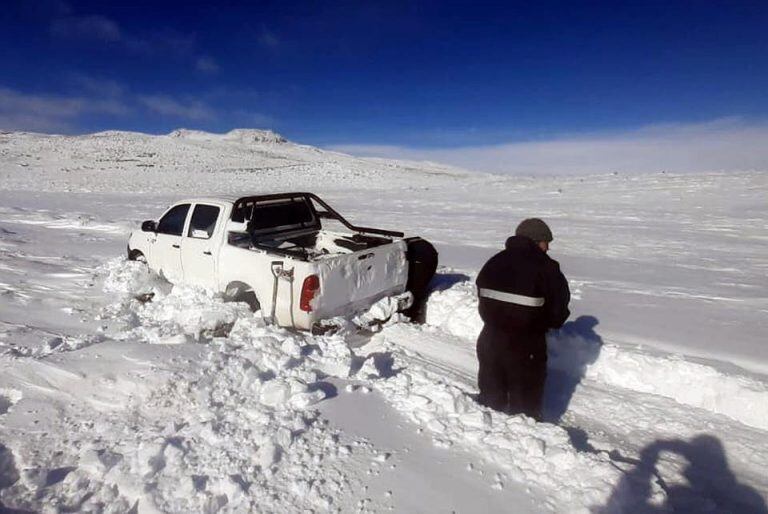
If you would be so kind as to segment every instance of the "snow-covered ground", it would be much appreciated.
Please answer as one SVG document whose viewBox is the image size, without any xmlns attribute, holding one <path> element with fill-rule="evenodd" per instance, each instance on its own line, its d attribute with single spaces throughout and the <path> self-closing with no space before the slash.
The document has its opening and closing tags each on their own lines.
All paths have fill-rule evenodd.
<svg viewBox="0 0 768 514">
<path fill-rule="evenodd" d="M 537 179 L 473 174 L 439 165 L 360 159 L 287 142 L 272 133 L 240 131 L 223 136 L 181 130 L 165 137 L 112 132 L 77 138 L 0 133 L 0 509 L 53 512 L 291 512 L 296 511 L 431 512 L 765 512 L 768 495 L 768 181 L 767 173 L 614 175 Z M 423 326 L 396 319 L 371 336 L 348 333 L 314 337 L 265 325 L 260 316 L 197 289 L 171 286 L 124 257 L 127 233 L 178 197 L 312 189 L 354 221 L 424 236 L 436 244 L 442 260 Z M 480 329 L 473 278 L 482 263 L 495 253 L 520 219 L 534 215 L 547 219 L 556 234 L 551 252 L 571 281 L 573 316 L 563 329 L 550 334 L 550 373 L 546 396 L 547 424 L 491 412 L 476 405 L 474 340 Z"/>
</svg>

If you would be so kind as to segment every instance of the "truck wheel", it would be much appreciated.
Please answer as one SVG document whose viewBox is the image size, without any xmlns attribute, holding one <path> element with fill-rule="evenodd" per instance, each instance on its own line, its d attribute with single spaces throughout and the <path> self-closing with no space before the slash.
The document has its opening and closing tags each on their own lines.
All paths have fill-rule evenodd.
<svg viewBox="0 0 768 514">
<path fill-rule="evenodd" d="M 260 304 L 256 295 L 253 290 L 248 287 L 247 285 L 234 283 L 228 286 L 224 294 L 224 302 L 243 302 L 247 304 L 252 312 L 256 312 L 260 310 Z"/>
<path fill-rule="evenodd" d="M 137 261 L 146 264 L 147 262 L 146 258 L 143 253 L 138 250 L 131 250 L 130 252 L 129 250 L 128 260 L 133 261 Z"/>
</svg>

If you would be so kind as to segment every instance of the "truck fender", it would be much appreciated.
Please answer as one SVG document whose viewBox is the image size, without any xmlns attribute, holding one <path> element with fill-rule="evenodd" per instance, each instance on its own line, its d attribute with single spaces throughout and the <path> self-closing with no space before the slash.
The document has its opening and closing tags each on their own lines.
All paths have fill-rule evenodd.
<svg viewBox="0 0 768 514">
<path fill-rule="evenodd" d="M 128 260 L 133 261 L 137 261 L 142 262 L 146 264 L 147 262 L 146 256 L 140 251 L 136 249 L 132 250 L 129 247 L 128 252 Z"/>
<path fill-rule="evenodd" d="M 253 288 L 244 282 L 234 281 L 228 284 L 224 291 L 223 296 L 225 302 L 242 302 L 247 303 L 252 312 L 260 311 L 261 307 L 259 300 Z"/>
</svg>

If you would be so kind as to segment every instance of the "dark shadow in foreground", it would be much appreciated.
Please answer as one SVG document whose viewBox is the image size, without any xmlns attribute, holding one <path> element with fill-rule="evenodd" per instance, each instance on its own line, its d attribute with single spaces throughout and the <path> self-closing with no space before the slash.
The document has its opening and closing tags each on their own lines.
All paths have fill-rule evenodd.
<svg viewBox="0 0 768 514">
<path fill-rule="evenodd" d="M 574 320 L 563 325 L 561 329 L 551 332 L 547 335 L 548 349 L 548 360 L 547 381 L 545 386 L 543 412 L 545 421 L 558 423 L 568 408 L 575 391 L 585 374 L 587 367 L 598 359 L 603 343 L 602 339 L 593 329 L 600 323 L 595 316 L 583 315 Z"/>
<path fill-rule="evenodd" d="M 768 514 L 765 501 L 757 491 L 746 485 L 739 483 L 730 468 L 721 442 L 715 437 L 707 434 L 694 437 L 690 442 L 677 439 L 656 441 L 644 448 L 634 468 L 625 475 L 617 485 L 606 505 L 594 511 L 600 514 L 612 514 L 633 513 L 644 514 L 717 512 L 722 513 Z M 683 474 L 687 484 L 667 484 L 657 468 L 659 462 L 673 459 L 679 462 L 681 457 L 686 463 Z M 657 485 L 656 490 L 665 494 L 654 495 L 653 482 Z"/>
<path fill-rule="evenodd" d="M 4 489 L 12 487 L 20 478 L 19 473 L 16 467 L 14 457 L 11 451 L 4 445 L 0 442 L 0 492 Z M 32 514 L 32 511 L 17 509 L 5 506 L 0 500 L 0 514 Z"/>
</svg>

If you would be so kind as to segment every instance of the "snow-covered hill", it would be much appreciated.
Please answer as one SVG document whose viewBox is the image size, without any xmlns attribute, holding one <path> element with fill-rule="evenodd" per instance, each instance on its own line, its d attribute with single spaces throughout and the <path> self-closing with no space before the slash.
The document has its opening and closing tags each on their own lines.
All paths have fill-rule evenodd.
<svg viewBox="0 0 768 514">
<path fill-rule="evenodd" d="M 291 143 L 268 131 L 236 131 L 222 135 L 179 130 L 165 137 L 113 132 L 76 137 L 0 134 L 0 508 L 55 512 L 387 512 L 765 512 L 768 493 L 768 267 L 768 175 L 762 173 L 577 177 L 537 179 L 472 174 L 431 164 L 359 159 Z M 347 334 L 312 336 L 267 326 L 260 317 L 198 289 L 172 286 L 124 257 L 127 234 L 143 220 L 155 218 L 170 200 L 192 194 L 244 193 L 284 189 L 315 190 L 354 221 L 424 235 L 438 246 L 442 266 L 434 282 L 424 326 L 397 319 L 370 337 Z M 545 217 L 556 233 L 550 254 L 560 262 L 573 292 L 570 323 L 549 335 L 550 372 L 546 396 L 547 423 L 493 413 L 476 405 L 474 341 L 480 326 L 472 277 L 522 217 Z M 150 291 L 156 294 L 151 302 L 139 301 Z"/>
<path fill-rule="evenodd" d="M 31 189 L 42 187 L 46 190 L 128 191 L 141 192 L 176 192 L 193 187 L 219 191 L 225 184 L 257 191 L 268 189 L 294 189 L 299 186 L 317 186 L 329 182 L 358 186 L 374 182 L 382 184 L 404 184 L 431 174 L 465 178 L 469 172 L 433 163 L 417 163 L 358 158 L 309 146 L 296 144 L 271 131 L 236 129 L 222 135 L 179 128 L 167 135 L 152 135 L 129 132 L 111 131 L 79 136 L 65 136 L 30 133 L 0 133 L 0 177 L 5 187 Z"/>
</svg>

